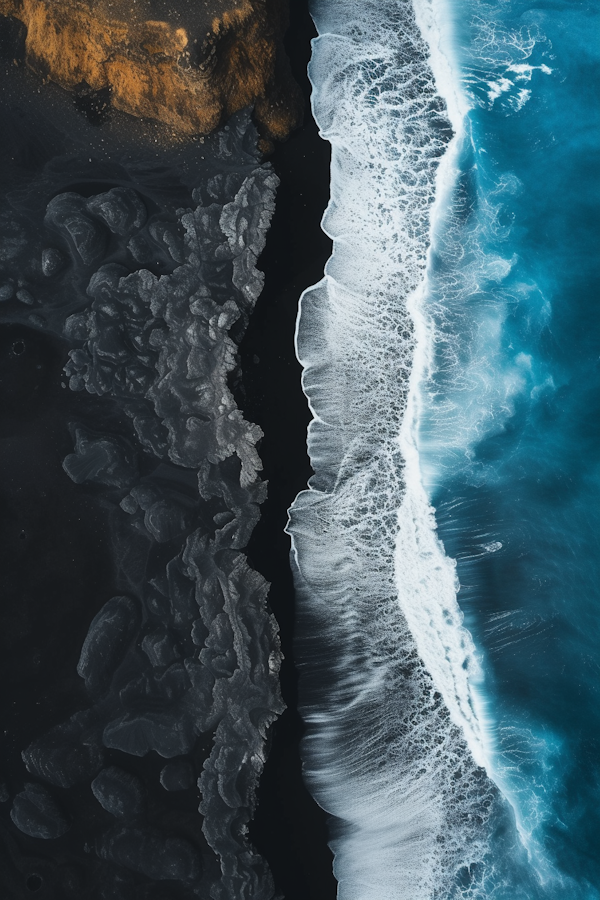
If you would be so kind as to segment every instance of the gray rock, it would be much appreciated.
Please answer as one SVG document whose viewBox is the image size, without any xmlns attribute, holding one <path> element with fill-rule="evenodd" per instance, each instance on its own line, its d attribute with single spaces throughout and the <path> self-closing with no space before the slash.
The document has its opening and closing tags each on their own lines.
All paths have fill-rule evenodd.
<svg viewBox="0 0 600 900">
<path fill-rule="evenodd" d="M 132 273 L 110 262 L 89 278 L 87 306 L 71 307 L 64 334 L 73 343 L 66 370 L 72 388 L 110 397 L 128 414 L 143 449 L 178 473 L 189 473 L 194 492 L 154 471 L 126 487 L 117 516 L 144 560 L 148 551 L 169 563 L 143 585 L 144 562 L 129 583 L 144 596 L 144 638 L 135 642 L 136 626 L 128 625 L 131 611 L 105 608 L 91 627 L 79 668 L 89 685 L 106 691 L 96 709 L 102 720 L 104 746 L 140 757 L 154 751 L 167 759 L 160 778 L 164 790 L 189 790 L 194 784 L 194 771 L 186 760 L 199 735 L 213 736 L 213 749 L 202 770 L 203 833 L 221 862 L 222 880 L 212 891 L 223 898 L 263 900 L 273 895 L 268 871 L 247 842 L 244 828 L 254 810 L 256 785 L 264 762 L 267 729 L 283 708 L 276 679 L 281 658 L 275 626 L 266 606 L 267 584 L 248 565 L 243 554 L 267 490 L 258 480 L 260 429 L 245 420 L 230 389 L 238 364 L 237 343 L 263 282 L 256 265 L 272 211 L 276 179 L 268 165 L 216 177 L 193 194 L 196 208 L 177 211 L 178 223 L 157 213 L 144 223 L 127 213 L 128 196 L 110 192 L 74 204 L 73 211 L 125 240 L 110 237 L 111 247 L 126 245 L 141 265 Z M 117 826 L 97 845 L 100 856 L 154 879 L 188 879 L 199 870 L 181 846 L 167 845 L 162 834 Z M 95 781 L 94 794 L 118 817 L 125 808 L 105 769 Z M 81 481 L 89 449 L 82 448 L 72 472 Z M 75 248 L 75 236 L 55 217 L 55 226 Z M 177 542 L 169 556 L 157 543 Z M 90 467 L 94 479 L 109 467 Z M 163 276 L 152 274 L 159 262 Z"/>
<path fill-rule="evenodd" d="M 115 670 L 119 664 L 127 647 L 138 627 L 139 617 L 137 606 L 130 598 L 120 596 L 110 599 L 92 621 L 82 649 L 77 669 L 80 676 L 85 679 L 87 688 L 94 692 L 106 689 L 109 685 Z"/>
<path fill-rule="evenodd" d="M 91 197 L 86 204 L 88 210 L 94 215 L 102 219 L 112 232 L 124 237 L 139 229 L 145 224 L 147 215 L 145 206 L 136 192 L 130 188 L 116 187 L 104 193 Z"/>
<path fill-rule="evenodd" d="M 141 644 L 142 648 L 148 657 L 153 667 L 161 667 L 168 666 L 177 660 L 181 655 L 175 639 L 172 634 L 164 630 L 161 630 L 145 636 Z"/>
<path fill-rule="evenodd" d="M 65 264 L 65 260 L 60 251 L 55 248 L 45 248 L 42 250 L 41 263 L 42 271 L 45 276 L 49 278 L 53 277 L 61 271 Z"/>
<path fill-rule="evenodd" d="M 87 213 L 86 203 L 83 197 L 76 193 L 68 192 L 56 196 L 50 202 L 47 207 L 45 222 L 48 226 L 53 227 L 65 237 L 81 261 L 86 265 L 96 262 L 104 255 L 106 243 L 101 225 Z"/>
<path fill-rule="evenodd" d="M 22 226 L 8 214 L 0 214 L 0 231 L 2 236 L 0 238 L 0 262 L 8 262 L 16 258 L 25 247 L 27 243 L 26 233 Z"/>
<path fill-rule="evenodd" d="M 195 585 L 184 573 L 179 559 L 175 557 L 167 566 L 167 573 L 169 597 L 173 619 L 176 625 L 190 628 L 192 622 L 197 616 L 197 607 L 195 599 Z"/>
<path fill-rule="evenodd" d="M 34 305 L 35 301 L 31 293 L 25 289 L 22 288 L 17 291 L 16 294 L 17 299 L 22 303 L 26 305 Z"/>
<path fill-rule="evenodd" d="M 160 782 L 163 788 L 168 791 L 175 791 L 188 790 L 194 786 L 195 781 L 193 765 L 187 760 L 176 760 L 165 765 L 161 771 L 160 776 Z"/>
<path fill-rule="evenodd" d="M 154 222 L 149 225 L 149 231 L 153 239 L 160 245 L 164 244 L 173 260 L 180 264 L 184 263 L 185 257 L 182 236 L 176 231 L 175 227 L 167 223 Z"/>
<path fill-rule="evenodd" d="M 15 797 L 10 814 L 12 821 L 19 830 L 30 837 L 45 839 L 57 839 L 66 833 L 69 828 L 69 823 L 65 815 L 51 795 L 43 787 L 33 784 L 27 784 L 25 790 Z"/>
<path fill-rule="evenodd" d="M 189 517 L 180 503 L 172 496 L 168 498 L 161 496 L 161 489 L 142 484 L 134 487 L 128 496 L 121 501 L 121 508 L 128 513 L 133 515 L 140 510 L 144 512 L 143 521 L 143 529 L 159 543 L 168 542 L 179 536 L 187 530 Z"/>
<path fill-rule="evenodd" d="M 152 750 L 165 758 L 171 758 L 189 753 L 193 746 L 195 738 L 192 725 L 175 706 L 172 712 L 151 712 L 125 715 L 108 724 L 104 730 L 103 741 L 106 747 L 120 750 L 131 755 L 142 757 Z"/>
<path fill-rule="evenodd" d="M 76 444 L 75 453 L 68 455 L 63 462 L 63 469 L 75 483 L 80 484 L 85 481 L 123 488 L 129 485 L 137 474 L 132 452 L 118 438 L 94 436 L 79 426 L 75 431 Z"/>
<path fill-rule="evenodd" d="M 136 261 L 143 265 L 149 264 L 157 256 L 157 249 L 153 247 L 152 243 L 144 233 L 134 235 L 130 240 L 128 244 L 128 249 Z"/>
<path fill-rule="evenodd" d="M 167 837 L 156 831 L 127 828 L 115 828 L 100 840 L 97 849 L 98 855 L 102 858 L 144 875 L 151 879 L 161 881 L 181 881 L 189 883 L 196 882 L 201 876 L 201 860 L 199 852 L 188 842 L 179 838 Z"/>
<path fill-rule="evenodd" d="M 133 422 L 134 428 L 139 439 L 143 446 L 158 458 L 165 458 L 168 453 L 168 432 L 164 425 L 154 416 L 145 416 L 139 415 L 134 418 Z"/>
<path fill-rule="evenodd" d="M 26 750 L 22 752 L 22 757 L 27 769 L 31 773 L 58 787 L 67 788 L 87 780 L 95 775 L 103 765 L 103 749 L 92 743 L 82 743 L 81 738 L 81 729 L 76 722 L 72 721 L 67 723 L 57 726 L 30 744 Z"/>
<path fill-rule="evenodd" d="M 117 818 L 132 819 L 140 815 L 144 808 L 144 792 L 142 782 L 135 776 L 115 766 L 112 766 L 102 770 L 92 782 L 91 787 L 93 794 L 104 809 Z"/>
</svg>

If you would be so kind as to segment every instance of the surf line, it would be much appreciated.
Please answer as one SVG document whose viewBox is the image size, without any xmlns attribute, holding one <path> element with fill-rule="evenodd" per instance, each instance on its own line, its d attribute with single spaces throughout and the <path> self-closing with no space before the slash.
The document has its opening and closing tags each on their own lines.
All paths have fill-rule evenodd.
<svg viewBox="0 0 600 900">
<path fill-rule="evenodd" d="M 304 775 L 317 800 L 335 819 L 330 832 L 341 899 L 356 897 L 360 885 L 362 900 L 379 900 L 383 893 L 404 900 L 429 900 L 452 884 L 458 870 L 487 855 L 488 810 L 496 791 L 476 760 L 484 760 L 480 723 L 472 684 L 477 662 L 471 637 L 463 626 L 456 596 L 456 569 L 437 540 L 434 515 L 422 483 L 416 435 L 421 381 L 428 361 L 428 321 L 422 309 L 432 228 L 431 209 L 451 175 L 435 177 L 450 141 L 451 125 L 429 65 L 430 47 L 417 25 L 412 4 L 367 2 L 358 9 L 340 0 L 313 3 L 317 31 L 309 73 L 313 88 L 312 109 L 322 137 L 332 145 L 331 200 L 321 226 L 335 241 L 322 281 L 301 295 L 295 350 L 303 368 L 303 386 L 313 416 L 307 443 L 315 475 L 290 509 L 291 556 L 297 595 L 298 649 L 304 695 L 300 709 L 308 728 L 303 744 Z M 407 415 L 406 399 L 410 389 L 413 398 Z"/>
<path fill-rule="evenodd" d="M 446 555 L 444 547 L 437 535 L 436 513 L 429 500 L 423 477 L 424 459 L 419 447 L 419 434 L 427 387 L 434 370 L 435 326 L 427 310 L 432 274 L 432 259 L 460 172 L 459 158 L 466 141 L 472 140 L 466 126 L 471 103 L 462 88 L 463 78 L 452 48 L 456 47 L 451 0 L 413 0 L 416 23 L 430 50 L 429 62 L 438 94 L 443 99 L 453 133 L 436 173 L 435 199 L 432 207 L 426 269 L 423 280 L 407 300 L 416 338 L 407 405 L 398 440 L 405 467 L 406 490 L 398 514 L 398 532 L 395 551 L 395 571 L 399 603 L 422 659 L 443 699 L 453 721 L 462 731 L 473 758 L 487 773 L 513 811 L 516 829 L 529 861 L 542 883 L 561 882 L 561 877 L 523 821 L 519 800 L 509 778 L 510 761 L 503 762 L 503 754 L 496 740 L 497 723 L 485 692 L 484 661 L 463 621 L 463 615 L 458 602 L 459 584 L 455 561 Z M 428 472 L 433 483 L 436 475 Z"/>
<path fill-rule="evenodd" d="M 465 627 L 457 597 L 459 586 L 455 561 L 448 557 L 438 536 L 435 515 L 423 483 L 419 445 L 419 429 L 422 416 L 425 386 L 433 368 L 434 325 L 427 313 L 427 298 L 431 274 L 431 261 L 437 234 L 451 201 L 458 174 L 458 159 L 463 142 L 467 139 L 464 123 L 470 105 L 460 88 L 460 76 L 451 52 L 453 31 L 448 5 L 444 0 L 413 0 L 416 22 L 430 50 L 429 64 L 433 73 L 437 91 L 444 101 L 453 132 L 435 176 L 435 198 L 431 212 L 425 277 L 406 301 L 415 332 L 415 345 L 406 410 L 401 426 L 398 440 L 405 467 L 406 488 L 399 511 L 395 558 L 395 571 L 399 602 L 422 659 L 443 699 L 455 724 L 462 729 L 474 760 L 491 774 L 491 729 L 485 727 L 486 713 L 482 689 L 484 671 L 470 632 Z"/>
</svg>

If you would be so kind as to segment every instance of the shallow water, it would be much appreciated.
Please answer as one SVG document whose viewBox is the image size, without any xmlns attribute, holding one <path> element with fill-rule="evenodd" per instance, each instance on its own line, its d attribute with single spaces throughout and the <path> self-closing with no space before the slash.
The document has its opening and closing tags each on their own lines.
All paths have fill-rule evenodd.
<svg viewBox="0 0 600 900">
<path fill-rule="evenodd" d="M 290 529 L 299 606 L 299 657 L 304 668 L 305 768 L 314 795 L 333 816 L 332 841 L 341 899 L 596 897 L 596 765 L 597 598 L 598 432 L 593 410 L 598 403 L 598 321 L 593 292 L 593 205 L 597 189 L 592 158 L 597 136 L 591 93 L 598 57 L 591 5 L 435 2 L 357 4 L 343 0 L 322 0 L 312 5 L 318 33 L 310 69 L 315 119 L 332 148 L 331 201 L 322 226 L 335 242 L 324 280 L 303 295 L 296 343 L 314 420 L 308 433 L 314 476 L 292 508 Z"/>
</svg>

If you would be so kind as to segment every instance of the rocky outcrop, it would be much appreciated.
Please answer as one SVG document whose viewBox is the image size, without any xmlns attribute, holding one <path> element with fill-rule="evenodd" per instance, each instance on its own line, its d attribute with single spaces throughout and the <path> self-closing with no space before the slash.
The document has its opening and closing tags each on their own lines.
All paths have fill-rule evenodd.
<svg viewBox="0 0 600 900">
<path fill-rule="evenodd" d="M 298 123 L 302 104 L 300 93 L 291 76 L 282 41 L 287 24 L 286 0 L 210 0 L 205 5 L 187 0 L 139 0 L 134 4 L 117 0 L 0 0 L 0 15 L 20 21 L 26 27 L 25 58 L 28 66 L 45 80 L 52 81 L 96 105 L 98 112 L 110 106 L 135 116 L 157 120 L 170 127 L 175 135 L 207 134 L 238 110 L 253 104 L 257 123 L 265 139 L 284 139 Z"/>
<path fill-rule="evenodd" d="M 161 882 L 171 882 L 166 894 L 174 900 L 272 900 L 276 890 L 267 864 L 250 842 L 247 829 L 256 809 L 258 783 L 267 757 L 269 728 L 284 709 L 277 676 L 282 658 L 276 623 L 267 606 L 268 583 L 250 564 L 245 551 L 266 495 L 257 447 L 263 433 L 239 409 L 232 389 L 239 374 L 238 346 L 265 280 L 257 266 L 271 218 L 278 180 L 269 163 L 260 163 L 248 110 L 231 118 L 227 126 L 196 148 L 186 186 L 183 166 L 165 171 L 143 160 L 99 169 L 107 182 L 82 182 L 77 173 L 89 166 L 89 157 L 58 160 L 29 190 L 12 197 L 18 207 L 11 213 L 0 208 L 0 288 L 9 286 L 2 313 L 9 321 L 29 323 L 26 332 L 60 335 L 64 353 L 64 392 L 76 408 L 63 461 L 64 478 L 109 511 L 116 590 L 90 618 L 77 662 L 77 713 L 66 708 L 21 750 L 22 765 L 9 812 L 13 838 L 69 842 L 86 878 L 101 881 L 104 893 L 59 894 L 113 900 L 145 900 Z M 12 360 L 26 353 L 29 336 L 11 343 Z M 70 189 L 55 190 L 67 169 Z M 129 878 L 121 893 L 120 876 Z"/>
</svg>

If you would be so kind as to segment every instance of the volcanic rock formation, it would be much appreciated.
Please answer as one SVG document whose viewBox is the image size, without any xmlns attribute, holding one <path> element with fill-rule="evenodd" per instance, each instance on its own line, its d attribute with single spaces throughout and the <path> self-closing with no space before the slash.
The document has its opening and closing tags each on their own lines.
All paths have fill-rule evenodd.
<svg viewBox="0 0 600 900">
<path fill-rule="evenodd" d="M 298 123 L 302 104 L 300 93 L 291 76 L 282 41 L 287 24 L 286 0 L 208 0 L 204 4 L 186 0 L 133 0 L 0 0 L 0 15 L 24 25 L 25 57 L 28 67 L 43 78 L 78 94 L 135 116 L 157 120 L 171 127 L 175 135 L 208 134 L 235 112 L 253 104 L 257 124 L 265 139 L 284 139 Z"/>
</svg>

